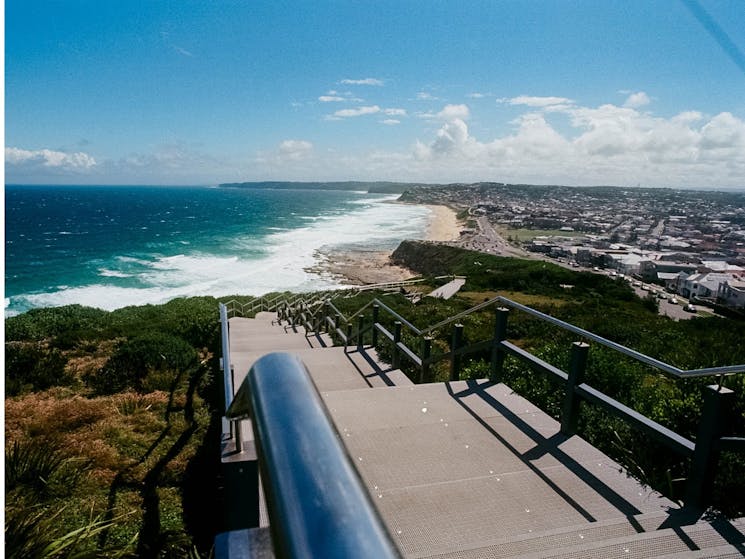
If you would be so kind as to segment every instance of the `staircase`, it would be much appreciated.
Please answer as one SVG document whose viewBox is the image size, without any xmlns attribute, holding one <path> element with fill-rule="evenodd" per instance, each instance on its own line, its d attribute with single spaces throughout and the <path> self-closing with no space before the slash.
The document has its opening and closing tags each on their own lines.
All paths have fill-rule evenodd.
<svg viewBox="0 0 745 559">
<path fill-rule="evenodd" d="M 542 558 L 651 557 L 745 557 L 745 520 L 704 520 L 627 476 L 619 465 L 579 437 L 561 435 L 558 423 L 505 385 L 484 380 L 414 385 L 401 371 L 382 364 L 372 348 L 334 348 L 326 334 L 317 334 L 279 323 L 275 313 L 259 312 L 254 319 L 230 318 L 230 355 L 234 370 L 233 387 L 238 387 L 254 362 L 268 352 L 292 352 L 304 362 L 355 465 L 393 539 L 405 557 L 468 559 L 500 557 Z M 246 428 L 244 446 L 252 444 Z"/>
</svg>

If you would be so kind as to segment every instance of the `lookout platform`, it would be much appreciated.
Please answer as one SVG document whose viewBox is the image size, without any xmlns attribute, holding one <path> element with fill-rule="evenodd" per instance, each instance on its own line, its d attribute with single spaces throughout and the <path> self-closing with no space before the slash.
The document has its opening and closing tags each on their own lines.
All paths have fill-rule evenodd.
<svg viewBox="0 0 745 559">
<path fill-rule="evenodd" d="M 741 557 L 745 551 L 745 521 L 706 522 L 629 476 L 622 467 L 578 436 L 562 436 L 559 423 L 503 384 L 479 380 L 414 385 L 401 371 L 381 363 L 373 349 L 332 347 L 328 338 L 279 324 L 274 313 L 259 313 L 254 319 L 230 318 L 230 353 L 235 372 L 233 385 L 238 387 L 254 362 L 266 353 L 281 351 L 297 355 L 304 362 L 342 441 L 389 532 L 404 557 L 468 559 L 499 557 L 540 558 L 627 557 Z M 252 445 L 252 433 L 244 432 L 244 447 Z"/>
</svg>

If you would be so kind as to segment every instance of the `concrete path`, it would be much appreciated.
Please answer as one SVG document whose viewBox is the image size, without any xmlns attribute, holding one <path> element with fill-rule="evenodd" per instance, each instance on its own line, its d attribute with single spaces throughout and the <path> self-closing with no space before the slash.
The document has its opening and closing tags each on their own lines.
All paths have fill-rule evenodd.
<svg viewBox="0 0 745 559">
<path fill-rule="evenodd" d="M 444 285 L 434 290 L 427 295 L 428 297 L 432 297 L 444 299 L 449 299 L 462 288 L 466 281 L 466 278 L 456 278 Z"/>
</svg>

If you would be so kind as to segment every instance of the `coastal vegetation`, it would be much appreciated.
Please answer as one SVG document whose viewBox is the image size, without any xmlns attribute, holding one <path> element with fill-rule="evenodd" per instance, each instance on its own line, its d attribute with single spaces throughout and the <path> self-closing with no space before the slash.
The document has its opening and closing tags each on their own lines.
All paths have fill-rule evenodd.
<svg viewBox="0 0 745 559">
<path fill-rule="evenodd" d="M 6 553 L 8 557 L 162 557 L 207 556 L 220 523 L 219 459 L 221 400 L 219 365 L 220 350 L 218 298 L 198 297 L 108 312 L 79 306 L 37 309 L 6 319 Z M 415 306 L 402 294 L 385 295 L 385 302 L 419 328 L 428 327 L 499 293 L 683 369 L 745 363 L 744 323 L 716 317 L 675 322 L 657 314 L 655 300 L 638 298 L 627 284 L 596 274 L 572 271 L 549 263 L 497 257 L 441 245 L 406 242 L 394 254 L 395 260 L 427 278 L 430 287 L 446 281 L 435 277 L 450 274 L 466 275 L 468 281 L 459 295 L 447 301 L 425 298 Z M 695 438 L 703 386 L 714 380 L 675 381 L 606 349 L 592 346 L 587 375 L 590 384 L 686 437 Z M 682 461 L 591 406 L 582 407 L 579 433 L 625 465 L 631 473 L 674 498 L 679 498 L 686 469 Z M 566 370 L 574 335 L 515 311 L 509 318 L 508 339 L 552 364 Z M 508 358 L 501 380 L 556 417 L 560 410 L 560 395 L 547 379 Z M 745 461 L 738 455 L 724 454 L 714 496 L 715 507 L 730 515 L 745 515 Z M 723 380 L 738 396 L 729 421 L 733 435 L 745 436 L 745 380 L 741 374 Z M 490 310 L 463 318 L 467 341 L 490 339 L 494 328 L 494 313 Z M 463 362 L 462 379 L 489 376 L 488 355 L 476 353 Z M 335 303 L 347 316 L 380 293 L 364 293 L 352 298 L 337 298 Z M 448 352 L 452 337 L 449 328 L 434 331 L 433 354 Z M 431 370 L 431 382 L 449 378 L 446 361 Z M 390 349 L 380 340 L 379 354 L 390 359 Z M 416 346 L 406 332 L 403 340 Z"/>
</svg>

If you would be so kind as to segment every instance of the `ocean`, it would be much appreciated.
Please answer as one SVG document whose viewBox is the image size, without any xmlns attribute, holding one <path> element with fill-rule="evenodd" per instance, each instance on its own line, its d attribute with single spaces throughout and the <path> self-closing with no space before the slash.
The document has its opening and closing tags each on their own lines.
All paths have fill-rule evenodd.
<svg viewBox="0 0 745 559">
<path fill-rule="evenodd" d="M 424 238 L 431 213 L 427 207 L 392 203 L 398 196 L 348 191 L 280 190 L 208 187 L 90 186 L 10 186 L 5 187 L 5 316 L 11 316 L 33 308 L 78 304 L 110 310 L 131 305 L 158 304 L 180 296 L 245 294 L 257 295 L 280 290 L 307 291 L 340 287 L 340 281 L 318 272 L 305 271 L 318 262 L 318 250 L 357 248 L 369 250 L 392 250 L 404 238 Z"/>
</svg>

